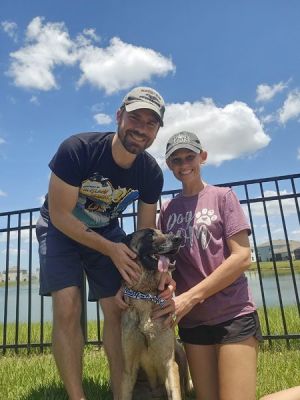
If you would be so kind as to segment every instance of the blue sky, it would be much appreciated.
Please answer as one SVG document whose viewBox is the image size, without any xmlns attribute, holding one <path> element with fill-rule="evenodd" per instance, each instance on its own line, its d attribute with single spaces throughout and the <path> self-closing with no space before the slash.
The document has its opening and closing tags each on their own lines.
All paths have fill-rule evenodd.
<svg viewBox="0 0 300 400">
<path fill-rule="evenodd" d="M 209 1 L 195 0 L 110 1 L 82 0 L 29 0 L 2 0 L 0 19 L 0 212 L 39 207 L 47 190 L 50 173 L 48 163 L 62 140 L 72 134 L 87 131 L 113 131 L 115 127 L 115 114 L 124 95 L 133 87 L 139 85 L 152 86 L 162 94 L 167 104 L 165 123 L 150 151 L 160 163 L 164 171 L 166 189 L 178 188 L 179 184 L 166 169 L 163 158 L 167 137 L 180 130 L 191 130 L 197 133 L 209 154 L 207 163 L 203 169 L 204 179 L 212 184 L 298 173 L 300 165 L 299 123 L 300 119 L 300 2 L 296 0 Z M 299 237 L 299 226 L 291 225 L 291 240 Z M 278 238 L 283 238 L 282 227 L 276 226 L 278 219 L 274 223 L 274 232 L 278 230 Z M 295 215 L 294 204 L 287 204 L 291 220 Z M 266 240 L 266 233 L 259 235 L 260 242 Z M 273 208 L 273 215 L 278 217 L 278 207 Z"/>
</svg>

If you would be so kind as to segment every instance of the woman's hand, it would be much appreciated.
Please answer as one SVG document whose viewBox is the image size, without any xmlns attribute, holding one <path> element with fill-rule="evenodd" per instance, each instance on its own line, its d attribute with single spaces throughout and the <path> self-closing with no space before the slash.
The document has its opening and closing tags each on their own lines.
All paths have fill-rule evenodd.
<svg viewBox="0 0 300 400">
<path fill-rule="evenodd" d="M 157 319 L 163 317 L 165 317 L 164 325 L 173 327 L 192 309 L 195 304 L 192 300 L 189 292 L 185 292 L 185 293 L 167 300 L 163 307 L 155 306 L 152 313 L 152 318 Z"/>
<path fill-rule="evenodd" d="M 168 300 L 172 298 L 175 292 L 176 287 L 176 283 L 172 277 L 168 272 L 165 272 L 161 274 L 161 275 L 158 288 L 160 292 L 159 297 L 165 300 Z"/>
</svg>

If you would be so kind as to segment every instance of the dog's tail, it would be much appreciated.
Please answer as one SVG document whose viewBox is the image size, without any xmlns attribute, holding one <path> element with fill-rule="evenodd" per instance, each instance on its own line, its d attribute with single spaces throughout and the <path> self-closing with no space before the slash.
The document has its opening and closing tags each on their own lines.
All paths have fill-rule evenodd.
<svg viewBox="0 0 300 400">
<path fill-rule="evenodd" d="M 193 384 L 191 379 L 188 365 L 186 356 L 185 351 L 182 345 L 176 340 L 175 353 L 175 359 L 179 367 L 180 383 L 182 394 L 182 399 L 185 399 L 187 395 L 191 394 L 193 391 Z"/>
</svg>

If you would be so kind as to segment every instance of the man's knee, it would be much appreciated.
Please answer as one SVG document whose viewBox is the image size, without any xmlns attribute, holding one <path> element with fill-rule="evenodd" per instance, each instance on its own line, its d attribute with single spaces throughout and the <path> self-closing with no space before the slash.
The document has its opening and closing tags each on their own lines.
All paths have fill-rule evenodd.
<svg viewBox="0 0 300 400">
<path fill-rule="evenodd" d="M 114 297 L 108 297 L 110 298 L 105 298 L 100 300 L 100 303 L 102 311 L 104 316 L 104 320 L 106 325 L 111 324 L 120 324 L 121 320 L 121 315 L 122 311 L 120 308 L 117 304 Z"/>
<path fill-rule="evenodd" d="M 79 288 L 75 287 L 71 287 L 52 293 L 53 305 L 53 317 L 54 323 L 64 324 L 62 325 L 70 326 L 74 324 L 78 324 L 80 320 L 82 307 L 81 306 L 81 301 Z"/>
</svg>

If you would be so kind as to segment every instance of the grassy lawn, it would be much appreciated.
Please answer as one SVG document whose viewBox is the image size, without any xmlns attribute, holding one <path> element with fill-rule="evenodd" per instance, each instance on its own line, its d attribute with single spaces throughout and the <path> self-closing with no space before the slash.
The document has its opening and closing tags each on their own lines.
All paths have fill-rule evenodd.
<svg viewBox="0 0 300 400">
<path fill-rule="evenodd" d="M 276 267 L 279 273 L 284 272 L 290 272 L 290 262 L 287 260 L 283 261 L 276 261 Z M 273 262 L 260 262 L 260 267 L 262 272 L 274 271 L 274 267 Z M 294 260 L 292 261 L 294 268 L 295 271 L 300 272 L 300 260 Z M 249 269 L 250 271 L 257 270 L 257 266 L 256 261 L 254 264 L 253 262 Z"/>
<path fill-rule="evenodd" d="M 7 355 L 2 357 L 0 363 L 0 377 L 1 399 L 12 400 L 68 400 L 59 378 L 52 356 L 50 353 L 41 355 Z M 257 399 L 264 394 L 293 386 L 299 385 L 299 374 L 295 372 L 299 369 L 300 352 L 298 343 L 291 344 L 291 348 L 288 351 L 284 343 L 278 343 L 272 349 L 266 344 L 262 345 L 259 355 L 258 372 Z M 107 362 L 102 350 L 92 347 L 85 348 L 84 367 L 84 385 L 88 400 L 105 400 L 112 399 L 108 385 L 108 373 Z"/>
<path fill-rule="evenodd" d="M 16 355 L 11 349 L 4 355 L 0 355 L 0 399 L 13 400 L 67 400 L 66 394 L 59 378 L 50 349 L 46 349 L 44 354 L 40 354 L 38 349 L 34 350 L 28 355 L 27 350 L 23 349 Z M 266 341 L 260 345 L 258 368 L 257 399 L 265 394 L 293 386 L 299 385 L 299 376 L 300 340 L 289 340 L 289 349 L 285 340 L 273 340 L 271 344 Z M 96 346 L 89 345 L 85 347 L 84 366 L 84 387 L 89 400 L 112 399 L 109 389 L 108 380 L 108 370 L 107 361 L 103 351 Z M 300 333 L 299 317 L 295 306 L 284 309 L 289 332 Z M 284 333 L 283 331 L 279 309 L 268 309 L 270 331 L 277 334 Z M 21 325 L 19 332 L 19 343 L 26 343 L 27 333 L 27 325 Z M 7 333 L 7 343 L 14 343 L 15 333 L 15 325 L 9 325 Z M 39 325 L 33 325 L 31 336 L 33 342 L 39 342 Z M 88 327 L 90 338 L 96 338 L 96 323 L 90 322 Z M 51 335 L 51 324 L 45 324 L 45 341 L 50 341 Z M 263 333 L 266 333 L 266 324 L 261 310 L 259 310 Z M 0 326 L 0 338 L 3 333 Z"/>
</svg>

